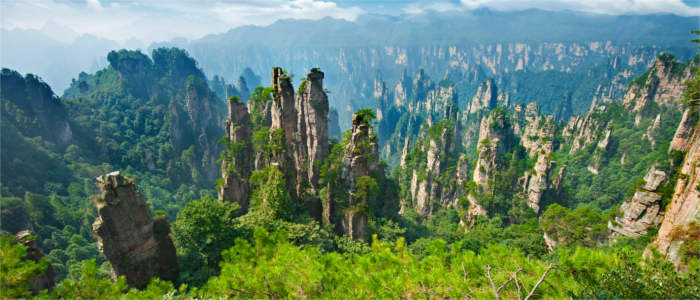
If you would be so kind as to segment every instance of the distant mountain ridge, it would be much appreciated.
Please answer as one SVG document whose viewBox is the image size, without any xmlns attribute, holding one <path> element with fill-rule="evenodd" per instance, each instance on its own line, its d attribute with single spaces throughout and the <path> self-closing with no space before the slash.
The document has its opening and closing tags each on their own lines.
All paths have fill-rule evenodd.
<svg viewBox="0 0 700 300">
<path fill-rule="evenodd" d="M 666 14 L 644 15 L 604 15 L 567 11 L 554 12 L 535 9 L 506 12 L 484 9 L 470 11 L 414 14 L 395 16 L 369 14 L 361 16 L 353 22 L 338 19 L 302 20 L 287 19 L 278 21 L 268 26 L 241 26 L 222 34 L 210 35 L 191 41 L 182 38 L 152 43 L 147 51 L 163 46 L 175 46 L 186 49 L 198 60 L 209 78 L 218 75 L 234 79 L 248 66 L 258 74 L 265 74 L 271 65 L 286 65 L 297 75 L 308 71 L 280 59 L 276 48 L 300 48 L 303 44 L 306 52 L 317 48 L 398 47 L 411 47 L 443 45 L 466 45 L 517 42 L 525 43 L 610 41 L 619 44 L 631 43 L 637 46 L 654 46 L 660 49 L 681 48 L 670 51 L 682 58 L 690 58 L 691 54 L 683 54 L 692 50 L 685 45 L 691 39 L 689 31 L 697 26 L 697 18 Z M 11 29 L 2 29 L 3 41 L 0 46 L 0 65 L 26 73 L 38 74 L 60 94 L 81 71 L 93 72 L 107 65 L 104 53 L 121 48 L 139 47 L 139 42 L 129 41 L 122 45 L 114 41 L 87 35 L 80 36 L 70 44 L 58 42 L 50 37 L 50 31 Z M 246 64 L 268 57 L 263 68 Z M 417 66 L 425 68 L 424 62 L 419 61 Z M 336 87 L 334 83 L 328 82 L 331 89 Z M 345 76 L 330 76 L 334 78 L 345 78 Z M 349 127 L 349 114 L 345 121 Z M 268 53 L 265 48 L 275 48 Z"/>
</svg>

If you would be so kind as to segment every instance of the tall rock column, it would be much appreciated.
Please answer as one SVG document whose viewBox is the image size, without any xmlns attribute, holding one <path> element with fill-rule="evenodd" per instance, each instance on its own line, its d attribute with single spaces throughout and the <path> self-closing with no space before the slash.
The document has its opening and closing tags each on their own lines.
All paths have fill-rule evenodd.
<svg viewBox="0 0 700 300">
<path fill-rule="evenodd" d="M 154 219 L 148 206 L 133 181 L 124 177 L 117 171 L 98 177 L 98 185 L 102 192 L 94 201 L 99 216 L 93 224 L 93 230 L 97 238 L 98 246 L 110 263 L 112 270 L 112 279 L 116 280 L 118 276 L 125 276 L 128 284 L 133 287 L 141 287 L 147 284 L 153 276 L 157 276 L 166 280 L 175 280 L 178 273 L 177 259 L 174 245 L 169 235 L 170 231 L 170 225 L 166 216 L 158 216 Z"/>
<path fill-rule="evenodd" d="M 294 134 L 296 130 L 297 118 L 297 113 L 295 107 L 295 102 L 294 89 L 290 77 L 287 76 L 282 69 L 278 67 L 273 67 L 271 78 L 271 83 L 274 90 L 275 91 L 272 104 L 271 113 L 272 120 L 271 129 L 282 128 L 285 134 L 287 144 L 291 144 L 294 140 Z"/>
<path fill-rule="evenodd" d="M 368 203 L 362 203 L 365 199 L 361 199 L 358 194 L 358 188 L 357 184 L 361 177 L 370 175 L 372 171 L 377 170 L 378 146 L 375 134 L 372 132 L 370 124 L 361 115 L 353 114 L 352 121 L 351 135 L 347 145 L 346 145 L 342 162 L 341 178 L 349 185 L 349 200 L 347 204 L 336 208 L 341 210 L 342 217 L 340 224 L 341 229 L 344 234 L 354 239 L 367 239 Z"/>
<path fill-rule="evenodd" d="M 470 104 L 468 109 L 469 113 L 474 113 L 484 108 L 496 108 L 498 101 L 498 90 L 495 83 L 493 79 L 488 79 L 488 80 L 480 84 L 477 91 Z"/>
<path fill-rule="evenodd" d="M 526 124 L 523 129 L 521 136 L 521 143 L 528 151 L 530 157 L 537 159 L 533 170 L 526 171 L 525 178 L 524 189 L 528 199 L 528 205 L 537 213 L 539 213 L 539 205 L 544 193 L 550 186 L 550 172 L 554 166 L 550 156 L 553 150 L 554 130 L 555 132 L 553 116 L 541 116 L 539 113 L 539 106 L 535 101 L 527 105 L 524 115 Z"/>
<path fill-rule="evenodd" d="M 297 188 L 296 163 L 292 161 L 296 148 L 297 112 L 295 106 L 295 98 L 294 89 L 290 77 L 286 75 L 282 69 L 278 67 L 272 68 L 271 82 L 274 93 L 271 108 L 271 122 L 270 131 L 273 139 L 277 131 L 281 129 L 284 134 L 283 140 L 285 145 L 284 150 L 278 153 L 273 153 L 275 162 L 285 175 L 288 191 L 293 198 L 298 199 Z"/>
<path fill-rule="evenodd" d="M 228 113 L 229 117 L 225 125 L 227 139 L 225 152 L 222 164 L 222 174 L 223 182 L 218 186 L 219 200 L 238 203 L 241 208 L 241 213 L 247 212 L 250 193 L 250 189 L 248 181 L 252 171 L 254 155 L 251 143 L 251 130 L 252 126 L 248 112 L 245 105 L 233 97 L 229 100 Z"/>
<path fill-rule="evenodd" d="M 297 172 L 297 195 L 304 198 L 305 203 L 311 215 L 320 218 L 321 212 L 321 200 L 314 196 L 304 197 L 306 195 L 315 195 L 318 188 L 319 172 L 320 166 L 327 157 L 329 153 L 328 130 L 328 119 L 329 107 L 328 98 L 323 89 L 323 83 L 324 73 L 317 68 L 313 68 L 308 74 L 298 93 L 295 105 L 298 115 L 294 158 Z"/>
</svg>

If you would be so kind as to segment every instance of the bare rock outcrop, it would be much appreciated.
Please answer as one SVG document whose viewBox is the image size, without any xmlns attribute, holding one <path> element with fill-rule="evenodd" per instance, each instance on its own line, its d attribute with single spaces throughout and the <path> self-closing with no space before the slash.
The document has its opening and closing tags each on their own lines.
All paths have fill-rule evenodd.
<svg viewBox="0 0 700 300">
<path fill-rule="evenodd" d="M 340 225 L 341 231 L 346 235 L 357 240 L 367 240 L 367 226 L 368 216 L 367 207 L 368 203 L 363 203 L 368 199 L 363 199 L 357 193 L 357 184 L 361 177 L 369 176 L 373 170 L 377 170 L 378 147 L 376 136 L 372 131 L 368 120 L 364 120 L 362 116 L 357 114 L 353 114 L 350 138 L 345 148 L 341 169 L 341 179 L 349 185 L 349 201 L 345 204 L 334 207 L 333 210 L 339 210 L 342 214 Z"/>
<path fill-rule="evenodd" d="M 634 124 L 639 124 L 642 118 L 649 116 L 646 110 L 653 102 L 659 105 L 673 106 L 680 109 L 680 103 L 678 100 L 686 88 L 682 83 L 690 79 L 694 72 L 692 66 L 697 62 L 693 61 L 688 65 L 684 65 L 676 61 L 674 57 L 670 55 L 661 55 L 656 60 L 653 66 L 645 76 L 640 77 L 641 80 L 633 82 L 624 97 L 623 104 L 637 114 Z"/>
<path fill-rule="evenodd" d="M 297 124 L 294 136 L 294 145 L 290 148 L 294 149 L 293 156 L 297 179 L 296 194 L 304 199 L 307 208 L 313 216 L 321 216 L 321 201 L 315 197 L 310 197 L 306 195 L 314 195 L 318 189 L 319 171 L 319 165 L 329 156 L 328 121 L 329 105 L 327 96 L 323 88 L 324 73 L 317 68 L 313 68 L 307 75 L 301 86 L 296 99 L 295 108 L 297 115 Z"/>
<path fill-rule="evenodd" d="M 671 144 L 686 144 L 687 145 L 679 150 L 686 153 L 683 162 L 680 167 L 679 174 L 671 201 L 666 210 L 665 215 L 656 239 L 651 245 L 654 246 L 670 260 L 678 265 L 681 261 L 680 251 L 680 247 L 684 240 L 677 240 L 679 235 L 673 232 L 681 229 L 688 224 L 694 222 L 700 224 L 700 134 L 697 133 L 700 126 L 700 122 L 696 122 L 692 135 L 686 142 L 673 140 Z M 697 114 L 697 107 L 690 107 L 691 114 Z M 697 236 L 692 238 L 699 239 Z"/>
<path fill-rule="evenodd" d="M 646 234 L 649 227 L 656 226 L 660 224 L 663 214 L 660 210 L 662 196 L 660 191 L 658 190 L 662 183 L 666 180 L 667 174 L 652 167 L 644 177 L 645 184 L 637 189 L 633 197 L 629 200 L 624 202 L 620 208 L 624 216 L 615 218 L 615 224 L 609 222 L 608 227 L 611 231 L 611 237 L 623 236 L 636 237 Z"/>
<path fill-rule="evenodd" d="M 480 84 L 475 95 L 472 99 L 468 109 L 469 113 L 474 113 L 484 108 L 490 109 L 496 107 L 498 102 L 498 90 L 495 83 L 493 79 L 489 79 L 484 82 Z"/>
<path fill-rule="evenodd" d="M 533 169 L 526 171 L 524 178 L 523 189 L 527 197 L 528 204 L 537 214 L 539 211 L 539 204 L 545 191 L 551 186 L 550 173 L 554 166 L 551 157 L 553 150 L 554 131 L 555 131 L 554 120 L 552 116 L 543 116 L 539 114 L 539 106 L 535 101 L 528 104 L 524 112 L 524 120 L 520 120 L 514 125 L 516 134 L 519 134 L 521 138 L 521 144 L 527 149 L 529 157 L 537 160 Z M 524 123 L 524 128 L 518 129 L 520 123 Z"/>
<path fill-rule="evenodd" d="M 421 145 L 422 149 L 426 154 L 426 169 L 420 171 L 421 175 L 417 172 L 414 172 L 411 181 L 411 197 L 412 205 L 418 214 L 426 216 L 431 215 L 433 211 L 440 207 L 452 204 L 451 198 L 443 194 L 443 190 L 448 190 L 450 187 L 443 187 L 438 181 L 438 179 L 444 171 L 443 157 L 450 154 L 449 148 L 452 141 L 452 129 L 448 126 L 442 126 L 438 136 L 433 137 L 429 136 Z"/>
<path fill-rule="evenodd" d="M 698 121 L 698 114 L 696 109 L 686 109 L 684 112 L 680 123 L 669 146 L 669 151 L 675 150 L 676 151 L 685 151 L 691 138 L 695 132 L 695 125 Z"/>
<path fill-rule="evenodd" d="M 250 193 L 250 188 L 248 180 L 251 175 L 253 167 L 254 154 L 251 143 L 252 134 L 251 132 L 252 126 L 246 106 L 235 98 L 229 99 L 228 112 L 229 117 L 225 125 L 227 141 L 222 163 L 222 178 L 223 182 L 218 187 L 219 200 L 238 203 L 241 208 L 241 213 L 247 212 Z"/>
<path fill-rule="evenodd" d="M 329 107 L 328 98 L 323 89 L 323 83 L 324 73 L 315 67 L 307 75 L 305 82 L 301 88 L 295 105 L 298 113 L 297 138 L 297 151 L 296 158 L 298 169 L 304 171 L 299 175 L 301 180 L 308 180 L 314 189 L 319 176 L 317 169 L 313 166 L 320 163 L 327 157 L 329 152 L 328 133 L 328 117 Z"/>
<path fill-rule="evenodd" d="M 563 131 L 563 135 L 570 144 L 571 144 L 569 153 L 571 154 L 592 144 L 597 142 L 604 137 L 599 134 L 602 130 L 608 126 L 608 120 L 597 117 L 607 110 L 607 105 L 603 104 L 597 105 L 593 103 L 588 113 L 582 117 L 575 116 L 570 119 Z"/>
<path fill-rule="evenodd" d="M 498 167 L 497 161 L 497 157 L 511 151 L 514 144 L 514 139 L 511 126 L 504 110 L 494 110 L 488 115 L 483 117 L 480 124 L 479 139 L 479 143 L 477 147 L 478 155 L 477 161 L 473 175 L 473 180 L 476 184 L 478 189 L 481 194 L 493 194 L 493 188 L 490 183 Z M 467 196 L 470 203 L 470 208 L 469 215 L 473 216 L 478 215 L 486 215 L 487 211 L 477 199 L 472 192 Z"/>
<path fill-rule="evenodd" d="M 311 69 L 295 97 L 294 90 L 290 79 L 281 68 L 275 67 L 272 71 L 271 82 L 274 90 L 271 111 L 271 133 L 281 129 L 284 134 L 284 150 L 273 154 L 274 160 L 286 176 L 287 186 L 293 198 L 300 202 L 304 202 L 312 216 L 321 219 L 321 202 L 314 195 L 317 188 L 318 178 L 318 168 L 320 164 L 329 154 L 328 134 L 328 117 L 329 109 L 328 98 L 323 88 L 324 73 L 317 68 Z"/>
<path fill-rule="evenodd" d="M 397 84 L 394 89 L 394 104 L 398 107 L 405 105 L 412 95 L 411 84 L 412 80 L 408 75 L 406 70 L 403 70 L 401 78 Z"/>
<path fill-rule="evenodd" d="M 154 219 L 146 202 L 133 181 L 123 176 L 117 171 L 98 177 L 97 181 L 102 193 L 93 199 L 99 215 L 93 224 L 93 230 L 97 238 L 98 246 L 110 263 L 112 270 L 112 279 L 116 280 L 118 276 L 125 276 L 128 284 L 133 287 L 140 287 L 146 285 L 152 277 L 157 276 L 166 280 L 175 280 L 178 273 L 177 259 L 174 245 L 169 235 L 170 231 L 170 226 L 166 216 L 158 216 Z"/>
</svg>

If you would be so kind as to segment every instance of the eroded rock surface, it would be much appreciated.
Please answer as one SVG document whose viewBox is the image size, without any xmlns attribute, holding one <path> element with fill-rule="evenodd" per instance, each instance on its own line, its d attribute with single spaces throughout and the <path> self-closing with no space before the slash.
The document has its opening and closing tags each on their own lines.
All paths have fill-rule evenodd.
<svg viewBox="0 0 700 300">
<path fill-rule="evenodd" d="M 608 223 L 608 227 L 612 232 L 612 238 L 620 235 L 632 237 L 637 237 L 646 234 L 649 227 L 656 226 L 660 224 L 663 214 L 660 210 L 662 194 L 658 190 L 662 183 L 666 180 L 667 174 L 652 167 L 644 177 L 645 184 L 637 189 L 633 197 L 629 200 L 624 202 L 620 208 L 624 216 L 615 218 L 616 225 L 611 222 Z"/>
<path fill-rule="evenodd" d="M 693 134 L 688 138 L 687 142 L 674 140 L 671 144 L 681 145 L 686 143 L 686 147 L 679 149 L 686 154 L 678 172 L 679 174 L 671 201 L 666 210 L 664 218 L 659 230 L 656 240 L 651 245 L 656 246 L 660 252 L 666 255 L 668 259 L 677 264 L 681 263 L 680 250 L 680 246 L 685 241 L 673 239 L 677 236 L 673 234 L 674 230 L 681 229 L 691 222 L 700 223 L 700 136 L 698 133 L 700 123 L 696 122 L 694 126 Z M 689 108 L 691 114 L 698 114 L 697 107 Z M 680 126 L 686 126 L 682 122 Z M 693 237 L 699 240 L 700 237 Z"/>
<path fill-rule="evenodd" d="M 98 185 L 102 192 L 94 201 L 99 215 L 93 224 L 93 230 L 97 238 L 98 246 L 110 263 L 112 270 L 112 279 L 116 280 L 118 276 L 125 276 L 127 283 L 133 287 L 141 287 L 147 284 L 151 278 L 156 276 L 166 280 L 176 280 L 178 272 L 177 258 L 174 245 L 169 235 L 170 231 L 170 226 L 166 216 L 159 215 L 154 219 L 146 202 L 133 181 L 123 176 L 117 171 L 98 177 Z"/>
<path fill-rule="evenodd" d="M 342 212 L 341 229 L 344 234 L 356 240 L 367 240 L 367 222 L 368 218 L 366 208 L 367 203 L 360 203 L 361 199 L 357 196 L 357 184 L 361 177 L 365 176 L 369 176 L 372 171 L 377 170 L 378 147 L 375 134 L 371 132 L 371 127 L 366 119 L 365 121 L 360 115 L 354 114 L 350 138 L 345 148 L 341 170 L 341 177 L 349 186 L 350 195 L 348 203 L 334 208 Z"/>
<path fill-rule="evenodd" d="M 229 116 L 225 125 L 227 141 L 225 146 L 227 147 L 222 164 L 222 175 L 223 181 L 218 188 L 219 196 L 219 200 L 238 203 L 241 208 L 241 213 L 245 213 L 248 208 L 250 193 L 250 187 L 248 181 L 252 172 L 254 155 L 251 143 L 252 135 L 251 131 L 252 126 L 248 112 L 244 104 L 234 99 L 229 100 L 228 111 Z"/>
</svg>

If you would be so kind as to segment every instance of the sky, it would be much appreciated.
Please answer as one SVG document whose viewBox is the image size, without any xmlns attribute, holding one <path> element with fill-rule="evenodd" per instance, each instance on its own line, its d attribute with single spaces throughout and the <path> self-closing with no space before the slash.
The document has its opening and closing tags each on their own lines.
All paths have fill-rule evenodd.
<svg viewBox="0 0 700 300">
<path fill-rule="evenodd" d="M 0 0 L 0 27 L 4 29 L 39 29 L 60 41 L 69 42 L 81 34 L 89 34 L 123 43 L 149 43 L 155 41 L 166 41 L 178 37 L 193 39 L 209 34 L 222 33 L 236 27 L 247 25 L 268 25 L 280 19 L 316 19 L 330 17 L 352 21 L 364 14 L 419 14 L 428 10 L 443 11 L 458 11 L 485 7 L 496 10 L 516 10 L 534 8 L 549 10 L 572 10 L 608 14 L 631 14 L 670 13 L 687 16 L 700 16 L 700 0 L 382 0 L 169 0 Z"/>
</svg>

